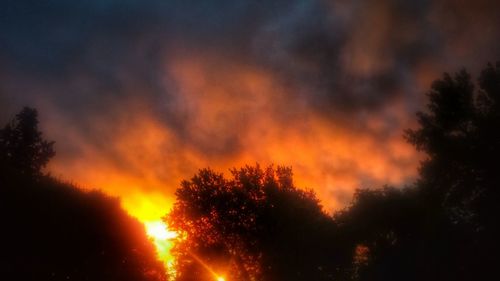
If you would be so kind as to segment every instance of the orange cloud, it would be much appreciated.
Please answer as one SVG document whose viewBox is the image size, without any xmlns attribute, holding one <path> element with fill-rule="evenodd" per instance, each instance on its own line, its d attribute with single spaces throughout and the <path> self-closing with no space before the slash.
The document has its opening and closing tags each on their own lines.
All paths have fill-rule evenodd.
<svg viewBox="0 0 500 281">
<path fill-rule="evenodd" d="M 161 121 L 161 117 L 149 112 L 146 104 L 139 99 L 127 101 L 127 109 L 108 120 L 95 119 L 92 123 L 100 132 L 113 131 L 105 147 L 97 147 L 86 141 L 81 132 L 69 130 L 65 132 L 65 139 L 74 143 L 80 151 L 73 157 L 61 156 L 50 166 L 51 170 L 86 187 L 98 187 L 110 194 L 121 197 L 125 209 L 143 221 L 149 221 L 157 219 L 167 212 L 175 199 L 174 193 L 181 180 L 189 178 L 199 169 L 207 166 L 223 171 L 246 164 L 271 164 L 293 166 L 297 186 L 314 189 L 328 211 L 344 206 L 349 200 L 355 188 L 377 186 L 387 183 L 397 185 L 409 180 L 415 175 L 418 160 L 414 151 L 401 139 L 401 131 L 392 129 L 387 133 L 385 117 L 401 118 L 406 114 L 397 101 L 387 106 L 386 111 L 373 116 L 369 115 L 348 122 L 332 120 L 312 111 L 298 99 L 294 100 L 286 86 L 269 71 L 218 57 L 208 58 L 191 58 L 172 59 L 165 69 L 170 78 L 169 83 L 176 91 L 169 107 L 182 121 L 182 129 Z M 68 124 L 53 124 L 52 126 L 71 128 Z M 58 119 L 53 122 L 65 122 Z"/>
</svg>

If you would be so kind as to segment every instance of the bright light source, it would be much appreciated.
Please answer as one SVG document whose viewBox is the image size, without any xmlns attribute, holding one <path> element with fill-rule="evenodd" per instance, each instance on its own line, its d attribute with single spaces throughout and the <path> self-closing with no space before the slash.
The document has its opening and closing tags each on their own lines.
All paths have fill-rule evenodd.
<svg viewBox="0 0 500 281">
<path fill-rule="evenodd" d="M 163 240 L 172 239 L 177 237 L 177 233 L 172 231 L 168 230 L 166 225 L 161 221 L 152 221 L 148 222 L 145 222 L 146 229 L 149 236 L 154 238 L 155 239 Z"/>
<path fill-rule="evenodd" d="M 219 281 L 225 281 L 225 278 L 221 276 L 218 276 L 216 280 Z"/>
</svg>

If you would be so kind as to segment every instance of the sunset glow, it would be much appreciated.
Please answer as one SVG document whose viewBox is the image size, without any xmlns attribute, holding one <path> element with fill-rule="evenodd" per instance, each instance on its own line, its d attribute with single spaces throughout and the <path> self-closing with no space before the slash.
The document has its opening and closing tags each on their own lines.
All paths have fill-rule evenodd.
<svg viewBox="0 0 500 281">
<path fill-rule="evenodd" d="M 148 235 L 153 238 L 159 240 L 169 240 L 177 237 L 177 233 L 172 231 L 169 231 L 166 225 L 161 221 L 152 221 L 150 222 L 145 222 L 146 230 Z"/>
<path fill-rule="evenodd" d="M 0 187 L 6 233 L 2 278 L 8 280 L 28 279 L 149 281 L 342 280 L 424 280 L 429 276 L 449 280 L 486 280 L 496 268 L 497 223 L 490 215 L 500 212 L 496 159 L 500 157 L 500 61 L 500 0 L 457 1 L 339 0 L 292 0 L 280 1 L 224 0 L 218 1 L 22 0 L 0 2 Z"/>
<path fill-rule="evenodd" d="M 259 163 L 264 166 L 270 164 L 292 166 L 296 186 L 314 189 L 325 210 L 330 213 L 344 206 L 350 201 L 355 188 L 362 186 L 397 185 L 409 181 L 415 176 L 419 158 L 415 152 L 401 137 L 401 131 L 390 131 L 386 119 L 398 120 L 397 127 L 407 124 L 404 105 L 396 99 L 382 112 L 365 116 L 356 116 L 358 123 L 352 124 L 343 120 L 330 120 L 311 110 L 298 100 L 290 99 L 286 88 L 274 74 L 264 69 L 227 60 L 216 55 L 212 57 L 180 57 L 172 61 L 164 70 L 176 86 L 177 92 L 173 113 L 185 116 L 182 135 L 173 125 L 162 122 L 161 117 L 151 113 L 146 102 L 139 97 L 124 102 L 130 110 L 114 112 L 115 118 L 94 120 L 91 125 L 110 140 L 105 146 L 97 147 L 89 144 L 89 137 L 79 130 L 67 129 L 62 137 L 56 128 L 65 127 L 72 128 L 65 118 L 55 118 L 47 133 L 56 138 L 70 139 L 71 146 L 79 152 L 78 158 L 62 153 L 51 162 L 49 169 L 55 174 L 78 183 L 84 188 L 98 188 L 110 195 L 120 197 L 124 210 L 144 223 L 157 249 L 159 257 L 171 273 L 175 270 L 173 257 L 170 252 L 174 244 L 176 234 L 170 231 L 161 221 L 171 208 L 175 199 L 174 193 L 183 179 L 188 179 L 201 168 L 210 167 L 220 172 L 229 173 L 229 169 L 247 164 Z M 214 60 L 223 67 L 216 69 L 209 68 Z"/>
<path fill-rule="evenodd" d="M 391 132 L 386 120 L 398 120 L 398 127 L 408 123 L 404 105 L 396 99 L 381 113 L 355 117 L 358 121 L 355 126 L 342 120 L 329 120 L 317 113 L 311 111 L 299 101 L 291 100 L 287 97 L 287 89 L 271 72 L 217 57 L 179 58 L 164 69 L 177 86 L 178 94 L 175 100 L 181 111 L 175 114 L 186 115 L 183 127 L 185 132 L 181 135 L 173 128 L 149 112 L 146 104 L 140 98 L 126 102 L 132 110 L 127 112 L 127 122 L 122 124 L 101 120 L 94 125 L 107 134 L 109 129 L 111 158 L 101 149 L 88 145 L 86 138 L 81 132 L 65 131 L 65 137 L 72 139 L 71 143 L 81 153 L 77 159 L 62 155 L 55 159 L 50 168 L 56 174 L 73 180 L 86 187 L 98 187 L 110 194 L 122 198 L 124 208 L 142 221 L 159 219 L 169 210 L 174 199 L 173 193 L 182 180 L 191 177 L 199 168 L 210 167 L 226 173 L 233 167 L 254 163 L 293 166 L 297 186 L 314 188 L 328 212 L 341 207 L 348 203 L 355 188 L 363 185 L 400 184 L 415 177 L 418 155 L 401 137 L 401 131 L 395 130 Z M 213 60 L 226 67 L 219 70 L 210 69 Z M 116 119 L 122 118 L 122 112 L 116 112 Z M 295 113 L 284 116 L 288 110 Z M 127 169 L 123 169 L 122 163 L 127 163 Z M 70 126 L 60 123 L 58 127 Z"/>
<path fill-rule="evenodd" d="M 157 251 L 159 259 L 164 263 L 168 273 L 174 275 L 175 273 L 174 262 L 175 262 L 174 258 L 171 253 L 171 250 L 175 243 L 173 239 L 177 238 L 177 233 L 172 231 L 168 230 L 168 226 L 164 223 L 159 220 L 157 221 L 150 221 L 144 222 L 148 236 L 152 239 Z"/>
<path fill-rule="evenodd" d="M 63 154 L 55 158 L 49 168 L 57 175 L 74 181 L 86 188 L 98 187 L 110 195 L 120 197 L 124 210 L 144 223 L 158 251 L 160 258 L 171 271 L 174 259 L 170 253 L 175 235 L 162 224 L 161 218 L 167 214 L 175 200 L 174 193 L 183 179 L 188 179 L 201 168 L 210 167 L 220 172 L 229 173 L 229 169 L 247 164 L 259 163 L 264 166 L 270 164 L 292 166 L 296 185 L 302 188 L 314 188 L 326 212 L 333 212 L 349 202 L 355 188 L 362 186 L 397 185 L 409 181 L 415 176 L 419 158 L 415 152 L 401 137 L 401 131 L 390 131 L 386 119 L 398 120 L 398 127 L 408 123 L 404 105 L 398 100 L 393 101 L 384 111 L 376 114 L 355 117 L 358 121 L 355 126 L 343 120 L 330 120 L 311 110 L 298 100 L 289 99 L 286 87 L 274 74 L 264 69 L 227 60 L 222 57 L 212 55 L 208 57 L 178 57 L 164 68 L 165 75 L 169 75 L 177 90 L 174 113 L 185 116 L 182 135 L 173 125 L 163 123 L 160 117 L 151 113 L 146 102 L 139 97 L 124 102 L 130 110 L 114 112 L 115 118 L 95 120 L 92 126 L 109 138 L 106 150 L 88 144 L 88 137 L 79 131 L 69 129 L 59 138 L 59 127 L 71 127 L 63 117 L 54 119 L 48 133 L 58 139 L 63 137 L 71 140 L 70 144 L 80 153 L 76 158 Z M 215 62 L 225 66 L 217 69 L 209 67 Z M 126 122 L 115 122 L 123 119 L 126 113 Z"/>
</svg>

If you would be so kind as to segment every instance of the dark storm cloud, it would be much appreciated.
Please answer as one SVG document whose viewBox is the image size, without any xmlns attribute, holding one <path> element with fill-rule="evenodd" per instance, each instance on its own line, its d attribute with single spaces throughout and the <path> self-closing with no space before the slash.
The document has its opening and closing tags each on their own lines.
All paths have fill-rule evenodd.
<svg viewBox="0 0 500 281">
<path fill-rule="evenodd" d="M 408 91 L 404 76 L 408 74 L 419 61 L 428 59 L 430 55 L 439 51 L 439 40 L 426 18 L 429 7 L 428 1 L 351 1 L 311 2 L 307 5 L 303 5 L 300 10 L 285 15 L 285 20 L 269 22 L 259 42 L 260 54 L 287 79 L 296 85 L 305 87 L 302 98 L 310 99 L 312 105 L 319 106 L 322 110 L 352 113 L 354 111 L 366 109 L 377 109 L 395 96 Z M 271 49 L 264 43 L 270 42 Z"/>
<path fill-rule="evenodd" d="M 150 109 L 156 111 L 168 127 L 176 128 L 180 138 L 203 151 L 218 153 L 222 150 L 233 151 L 238 149 L 236 136 L 216 136 L 225 145 L 215 146 L 211 143 L 196 139 L 186 130 L 185 115 L 194 113 L 179 111 L 175 99 L 175 85 L 164 87 L 164 80 L 168 80 L 162 68 L 168 62 L 169 54 L 180 49 L 187 53 L 219 52 L 223 55 L 250 61 L 252 35 L 259 26 L 259 21 L 277 16 L 280 10 L 289 6 L 288 1 L 278 1 L 271 3 L 264 1 L 231 1 L 227 0 L 209 1 L 64 1 L 60 0 L 34 1 L 6 1 L 0 11 L 0 56 L 5 62 L 5 71 L 10 74 L 2 76 L 3 95 L 16 104 L 7 108 L 11 114 L 20 106 L 27 104 L 43 107 L 48 103 L 75 126 L 80 127 L 90 142 L 101 146 L 107 134 L 113 135 L 113 129 L 96 134 L 94 116 L 100 116 L 104 120 L 121 119 L 128 99 L 138 97 L 150 104 Z"/>
<path fill-rule="evenodd" d="M 271 16 L 268 8 L 275 5 L 264 5 L 265 1 L 230 1 L 226 0 L 210 1 L 124 1 L 120 0 L 92 1 L 32 0 L 34 1 L 4 1 L 0 10 L 0 56 L 6 65 L 3 70 L 18 74 L 19 79 L 31 79 L 46 84 L 50 83 L 67 84 L 68 89 L 45 94 L 50 96 L 55 95 L 55 100 L 69 102 L 70 110 L 77 110 L 78 106 L 70 102 L 79 102 L 81 106 L 90 105 L 95 102 L 93 96 L 100 100 L 103 95 L 119 95 L 127 94 L 119 88 L 129 86 L 131 80 L 154 88 L 160 78 L 158 66 L 172 48 L 182 48 L 195 53 L 204 51 L 209 48 L 216 49 L 225 54 L 232 52 L 240 55 L 242 48 L 249 42 L 251 30 L 262 17 Z M 76 89 L 78 93 L 72 94 L 72 87 L 79 78 L 90 90 Z M 155 91 L 146 91 L 144 95 L 156 95 Z"/>
<path fill-rule="evenodd" d="M 458 4 L 452 1 L 340 1 L 165 1 L 32 1 L 4 1 L 0 14 L 0 54 L 14 70 L 32 70 L 37 77 L 53 73 L 58 83 L 77 69 L 104 86 L 93 93 L 81 93 L 77 98 L 86 100 L 87 96 L 121 92 L 119 86 L 125 83 L 118 78 L 125 70 L 133 73 L 126 74 L 150 85 L 155 85 L 156 63 L 170 43 L 177 44 L 194 52 L 212 47 L 227 55 L 232 52 L 252 62 L 255 56 L 284 74 L 284 78 L 305 87 L 303 97 L 315 104 L 341 111 L 375 107 L 397 94 L 408 92 L 402 76 L 412 72 L 415 64 L 423 60 L 439 59 L 446 48 L 453 48 L 454 43 L 467 44 L 460 41 L 470 35 L 494 30 L 496 1 L 476 1 L 472 4 Z"/>
<path fill-rule="evenodd" d="M 277 141 L 286 142 L 287 132 L 300 123 L 305 133 L 309 128 L 305 118 L 327 120 L 328 126 L 346 128 L 345 134 L 360 134 L 384 144 L 409 124 L 408 120 L 421 105 L 423 91 L 444 71 L 454 71 L 465 66 L 475 71 L 489 61 L 500 59 L 500 2 L 489 0 L 464 1 L 334 0 L 223 0 L 205 1 L 183 0 L 74 0 L 5 0 L 0 3 L 0 119 L 4 120 L 24 105 L 36 106 L 48 120 L 50 132 L 58 141 L 59 156 L 68 159 L 77 159 L 87 150 L 96 149 L 103 158 L 112 159 L 121 170 L 140 170 L 127 162 L 122 151 L 114 147 L 121 135 L 143 129 L 130 126 L 142 115 L 153 115 L 157 126 L 172 134 L 175 148 L 159 146 L 172 155 L 184 149 L 204 155 L 210 160 L 243 154 L 248 141 L 247 131 L 264 138 L 275 133 Z M 370 182 L 365 170 L 358 162 L 323 168 L 326 174 L 342 175 L 355 168 L 357 177 Z M 254 124 L 263 115 L 270 119 L 260 122 L 277 126 L 268 132 Z M 407 159 L 387 158 L 395 166 L 408 166 Z M 174 156 L 182 160 L 191 157 L 187 154 Z M 166 164 L 153 162 L 161 169 Z"/>
<path fill-rule="evenodd" d="M 267 1 L 240 1 L 218 0 L 214 1 L 110 0 L 97 1 L 32 0 L 4 1 L 0 10 L 2 55 L 10 59 L 20 67 L 44 71 L 63 71 L 69 63 L 80 63 L 81 56 L 97 44 L 101 51 L 113 56 L 121 55 L 121 59 L 127 59 L 124 55 L 131 52 L 137 43 L 134 40 L 146 37 L 158 44 L 168 41 L 178 41 L 196 47 L 215 47 L 220 48 L 234 43 L 242 40 L 259 20 L 265 17 L 273 16 L 277 4 L 284 1 L 277 1 L 273 4 L 263 4 Z"/>
<path fill-rule="evenodd" d="M 19 67 L 36 71 L 42 75 L 44 71 L 60 73 L 65 70 L 66 66 L 77 61 L 82 54 L 86 52 L 92 42 L 88 41 L 97 37 L 108 37 L 110 43 L 117 47 L 122 42 L 113 41 L 125 37 L 133 37 L 134 33 L 140 33 L 152 23 L 156 13 L 154 9 L 144 9 L 130 1 L 120 1 L 123 5 L 117 5 L 111 1 L 55 1 L 8 1 L 4 3 L 0 15 L 2 23 L 1 29 L 2 39 L 2 53 L 11 58 Z"/>
<path fill-rule="evenodd" d="M 287 79 L 304 86 L 304 98 L 311 99 L 313 104 L 326 104 L 336 109 L 349 111 L 367 107 L 377 107 L 387 99 L 405 90 L 404 76 L 413 70 L 415 65 L 425 60 L 448 61 L 451 50 L 461 55 L 477 53 L 475 44 L 494 54 L 498 46 L 494 24 L 498 23 L 498 1 L 479 0 L 469 4 L 455 1 L 399 1 L 395 0 L 373 1 L 219 1 L 115 1 L 65 1 L 59 0 L 25 1 L 3 1 L 0 17 L 0 57 L 15 71 L 32 71 L 31 75 L 38 77 L 53 74 L 51 78 L 70 79 L 75 69 L 103 83 L 109 83 L 107 92 L 120 92 L 113 84 L 124 85 L 118 76 L 126 70 L 138 80 L 154 85 L 157 63 L 173 44 L 192 52 L 202 52 L 212 48 L 228 56 L 232 53 L 240 59 L 273 67 Z M 470 35 L 478 42 L 466 42 Z M 489 35 L 486 41 L 481 34 Z"/>
</svg>

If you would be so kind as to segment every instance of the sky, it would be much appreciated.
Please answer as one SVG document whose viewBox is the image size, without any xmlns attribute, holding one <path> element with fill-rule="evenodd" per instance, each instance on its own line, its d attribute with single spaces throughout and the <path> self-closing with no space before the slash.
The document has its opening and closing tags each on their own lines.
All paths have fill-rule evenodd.
<svg viewBox="0 0 500 281">
<path fill-rule="evenodd" d="M 48 167 L 52 175 L 85 188 L 98 188 L 121 199 L 126 210 L 143 221 L 157 219 L 167 212 L 175 199 L 174 194 L 182 179 L 188 179 L 201 168 L 209 167 L 228 174 L 230 168 L 256 164 L 293 166 L 296 186 L 314 189 L 326 211 L 331 212 L 348 205 L 356 188 L 376 188 L 386 184 L 402 186 L 410 183 L 416 178 L 419 161 L 424 158 L 403 140 L 403 130 L 415 126 L 415 112 L 425 107 L 425 95 L 432 82 L 444 72 L 455 72 L 465 67 L 475 75 L 486 64 L 500 59 L 500 2 L 493 0 L 462 1 L 458 0 L 415 1 L 379 0 L 280 0 L 272 1 L 214 0 L 210 1 L 176 0 L 0 0 L 0 121 L 4 124 L 24 106 L 38 108 L 42 130 L 47 139 L 55 140 L 57 155 Z"/>
</svg>

